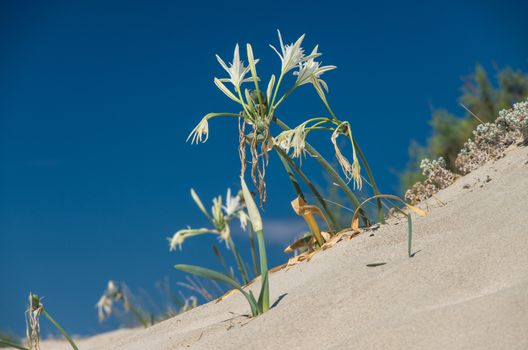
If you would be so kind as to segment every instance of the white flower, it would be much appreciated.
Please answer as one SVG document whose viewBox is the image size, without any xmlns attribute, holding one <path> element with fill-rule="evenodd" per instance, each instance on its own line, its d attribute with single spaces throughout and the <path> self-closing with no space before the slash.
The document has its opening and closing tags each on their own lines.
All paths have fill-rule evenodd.
<svg viewBox="0 0 528 350">
<path fill-rule="evenodd" d="M 290 71 L 302 62 L 310 58 L 312 56 L 305 57 L 304 50 L 301 46 L 303 40 L 305 36 L 304 34 L 300 37 L 299 37 L 295 43 L 284 45 L 283 42 L 280 31 L 277 29 L 280 43 L 280 47 L 282 54 L 278 52 L 278 51 L 274 46 L 270 45 L 273 50 L 277 53 L 281 60 L 281 72 L 283 75 Z"/>
<path fill-rule="evenodd" d="M 316 46 L 310 55 L 308 60 L 299 64 L 299 70 L 292 73 L 297 76 L 296 85 L 300 86 L 301 85 L 309 83 L 314 83 L 315 80 L 319 82 L 325 89 L 328 93 L 328 88 L 327 84 L 323 80 L 319 78 L 323 73 L 338 68 L 335 66 L 321 66 L 321 62 L 314 61 L 314 58 L 322 54 L 317 52 L 319 46 Z"/>
<path fill-rule="evenodd" d="M 304 123 L 296 127 L 296 128 L 284 131 L 275 138 L 275 143 L 287 153 L 289 153 L 290 148 L 293 148 L 292 158 L 298 158 L 306 152 L 305 147 L 306 129 L 305 131 L 306 124 Z"/>
<path fill-rule="evenodd" d="M 249 217 L 247 213 L 245 211 L 241 210 L 240 210 L 238 216 L 242 230 L 244 230 L 245 231 L 247 227 L 247 223 L 249 219 Z"/>
<path fill-rule="evenodd" d="M 182 249 L 182 246 L 185 239 L 184 232 L 186 230 L 180 230 L 174 234 L 172 238 L 169 239 L 170 251 L 172 251 L 176 250 L 176 248 Z"/>
<path fill-rule="evenodd" d="M 113 302 L 111 298 L 108 297 L 105 292 L 101 297 L 98 302 L 97 301 L 96 307 L 98 310 L 98 315 L 99 321 L 102 321 L 107 317 L 111 315 Z"/>
<path fill-rule="evenodd" d="M 292 156 L 294 158 L 300 158 L 305 152 L 305 140 L 306 136 L 305 127 L 306 123 L 304 123 L 295 128 L 294 130 L 294 134 L 292 140 L 292 145 L 294 150 Z"/>
<path fill-rule="evenodd" d="M 204 117 L 199 123 L 192 131 L 189 135 L 186 141 L 187 141 L 192 138 L 191 143 L 192 144 L 204 143 L 207 141 L 208 137 L 208 122 L 207 118 Z"/>
<path fill-rule="evenodd" d="M 114 281 L 110 280 L 108 283 L 107 288 L 99 300 L 96 305 L 98 312 L 99 321 L 103 321 L 106 317 L 110 316 L 112 312 L 113 302 L 115 300 L 120 300 L 122 297 L 121 289 L 119 287 Z"/>
<path fill-rule="evenodd" d="M 348 123 L 343 123 L 335 128 L 334 132 L 332 133 L 331 140 L 335 150 L 335 154 L 338 161 L 347 180 L 348 181 L 354 180 L 354 189 L 358 188 L 360 191 L 362 187 L 362 178 L 360 173 L 361 169 L 356 154 L 355 148 L 352 143 L 352 155 L 353 161 L 352 165 L 348 160 L 342 153 L 337 144 L 337 138 L 340 134 L 341 126 L 348 128 L 343 131 L 345 134 L 350 136 L 350 132 Z"/>
<path fill-rule="evenodd" d="M 224 69 L 229 74 L 229 78 L 218 79 L 222 82 L 231 82 L 237 91 L 242 83 L 252 81 L 252 77 L 246 78 L 245 77 L 250 70 L 250 67 L 244 65 L 243 61 L 240 60 L 239 47 L 237 43 L 234 50 L 233 60 L 229 67 L 219 56 L 220 55 L 216 55 L 217 60 Z M 257 64 L 259 60 L 255 58 L 255 64 Z"/>
<path fill-rule="evenodd" d="M 241 199 L 239 195 L 233 196 L 232 197 L 230 188 L 228 188 L 226 196 L 226 203 L 222 207 L 225 213 L 225 216 L 228 218 L 232 216 L 242 209 L 243 209 L 243 205 L 241 203 Z"/>
</svg>

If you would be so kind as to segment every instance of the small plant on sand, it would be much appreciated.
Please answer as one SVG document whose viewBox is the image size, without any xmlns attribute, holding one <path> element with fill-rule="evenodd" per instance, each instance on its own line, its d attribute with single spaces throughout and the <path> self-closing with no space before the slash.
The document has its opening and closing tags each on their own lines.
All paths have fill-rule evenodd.
<svg viewBox="0 0 528 350">
<path fill-rule="evenodd" d="M 459 170 L 464 174 L 471 172 L 488 161 L 498 159 L 504 156 L 504 153 L 507 147 L 519 141 L 524 144 L 528 144 L 528 101 L 514 104 L 512 109 L 504 110 L 500 111 L 498 116 L 495 122 L 479 124 L 473 132 L 473 139 L 469 139 L 464 145 L 457 157 L 455 163 Z"/>
<path fill-rule="evenodd" d="M 96 305 L 99 321 L 101 322 L 113 315 L 124 324 L 133 325 L 140 324 L 145 328 L 168 318 L 196 307 L 198 303 L 197 297 L 193 295 L 189 296 L 184 295 L 180 289 L 179 294 L 173 293 L 167 280 L 162 283 L 158 283 L 158 288 L 162 293 L 164 304 L 159 306 L 146 292 L 142 293 L 143 298 L 134 295 L 124 282 L 117 282 L 112 280 L 108 282 L 107 287 L 98 301 Z M 213 300 L 213 296 L 199 280 L 188 278 L 186 283 L 182 282 L 178 284 L 192 292 L 201 295 L 207 301 Z M 146 297 L 147 303 L 142 302 Z"/>
<path fill-rule="evenodd" d="M 231 252 L 236 262 L 243 284 L 249 283 L 250 277 L 247 267 L 241 256 L 231 235 L 231 229 L 230 224 L 234 219 L 238 219 L 243 230 L 246 230 L 248 225 L 248 215 L 245 210 L 246 206 L 242 197 L 242 192 L 232 196 L 230 188 L 227 191 L 225 200 L 220 196 L 213 198 L 213 203 L 210 214 L 206 209 L 197 193 L 191 188 L 191 196 L 200 210 L 210 222 L 213 227 L 205 228 L 193 228 L 189 227 L 178 231 L 169 239 L 171 251 L 181 248 L 185 240 L 191 237 L 208 234 L 217 235 L 220 242 L 225 242 L 226 246 Z M 224 268 L 231 278 L 237 280 L 235 274 L 225 265 L 225 261 L 219 250 L 213 245 L 213 251 L 220 261 Z M 252 226 L 250 229 L 252 242 L 254 238 Z"/>
<path fill-rule="evenodd" d="M 308 55 L 302 46 L 304 34 L 291 44 L 285 44 L 279 31 L 279 48 L 270 45 L 279 57 L 281 65 L 278 78 L 273 74 L 265 84 L 256 71 L 259 60 L 255 58 L 251 44 L 246 44 L 247 66 L 241 58 L 239 45 L 235 46 L 232 63 L 227 64 L 217 54 L 217 60 L 229 76 L 225 78 L 214 78 L 214 83 L 236 106 L 233 112 L 210 113 L 204 116 L 188 137 L 191 143 L 205 143 L 209 136 L 209 122 L 218 117 L 229 117 L 238 121 L 239 131 L 239 144 L 238 151 L 241 163 L 241 176 L 245 174 L 247 163 L 251 168 L 250 174 L 253 184 L 258 191 L 261 207 L 266 199 L 266 184 L 265 177 L 270 151 L 277 154 L 299 200 L 308 205 L 302 186 L 304 184 L 316 200 L 320 213 L 328 224 L 328 237 L 318 236 L 313 222 L 309 224 L 316 246 L 320 246 L 331 237 L 343 229 L 309 176 L 301 170 L 302 160 L 308 155 L 318 162 L 335 185 L 340 188 L 355 209 L 362 203 L 354 190 L 366 190 L 362 185 L 367 184 L 375 196 L 380 194 L 374 178 L 365 157 L 352 133 L 352 125 L 347 121 L 339 118 L 331 107 L 327 96 L 328 86 L 321 76 L 325 73 L 337 68 L 331 65 L 323 66 L 318 59 L 322 56 L 317 45 Z M 295 90 L 307 85 L 312 86 L 328 112 L 329 116 L 319 116 L 307 118 L 295 127 L 291 129 L 278 115 L 279 108 Z M 328 139 L 333 147 L 335 157 L 342 171 L 342 177 L 334 168 L 306 139 L 315 131 L 329 133 Z M 381 199 L 376 197 L 376 215 L 373 219 L 367 210 L 360 208 L 360 218 L 365 226 L 377 222 L 384 222 L 384 210 Z M 342 135 L 351 148 L 347 153 L 338 142 Z M 287 88 L 283 86 L 290 78 L 294 81 Z M 362 169 L 366 170 L 366 179 L 361 175 Z M 242 87 L 247 83 L 251 84 L 249 88 Z M 298 158 L 298 165 L 294 160 Z M 349 187 L 351 181 L 353 186 Z"/>
<path fill-rule="evenodd" d="M 250 305 L 252 316 L 256 316 L 266 312 L 269 308 L 269 292 L 268 273 L 267 258 L 264 239 L 262 222 L 258 208 L 243 178 L 241 177 L 242 194 L 247 208 L 247 217 L 252 228 L 256 235 L 259 249 L 260 267 L 261 290 L 257 299 L 252 291 L 246 292 L 241 284 L 228 273 L 222 273 L 202 267 L 190 265 L 179 264 L 175 266 L 178 270 L 198 276 L 222 282 L 227 284 L 231 287 L 240 291 L 244 296 Z"/>
<path fill-rule="evenodd" d="M 404 198 L 412 204 L 417 204 L 431 197 L 440 190 L 445 188 L 452 184 L 458 176 L 446 168 L 446 161 L 441 157 L 436 160 L 431 160 L 426 158 L 421 161 L 420 167 L 425 178 L 425 181 L 420 181 L 413 185 L 411 189 L 407 190 Z"/>
<path fill-rule="evenodd" d="M 61 333 L 69 343 L 74 350 L 78 350 L 78 349 L 75 343 L 65 330 L 53 319 L 44 307 L 42 300 L 38 295 L 31 293 L 29 295 L 29 305 L 27 311 L 26 309 L 27 339 L 28 346 L 27 348 L 15 342 L 13 342 L 7 339 L 0 339 L 0 345 L 3 345 L 23 350 L 40 350 L 40 316 L 42 315 L 50 321 Z"/>
</svg>

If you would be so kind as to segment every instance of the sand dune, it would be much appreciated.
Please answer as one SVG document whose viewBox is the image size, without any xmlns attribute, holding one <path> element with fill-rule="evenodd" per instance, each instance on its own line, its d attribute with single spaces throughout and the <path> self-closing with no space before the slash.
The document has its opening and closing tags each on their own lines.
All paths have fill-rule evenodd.
<svg viewBox="0 0 528 350">
<path fill-rule="evenodd" d="M 364 233 L 349 241 L 342 241 L 332 248 L 316 255 L 310 262 L 299 264 L 273 274 L 270 279 L 271 299 L 278 304 L 267 313 L 253 320 L 243 316 L 249 311 L 245 300 L 238 293 L 218 303 L 212 302 L 147 329 L 118 331 L 78 341 L 80 348 L 86 350 L 116 349 L 123 350 L 204 349 L 348 349 L 528 349 L 528 149 L 515 147 L 509 150 L 506 157 L 484 166 L 459 180 L 422 206 L 428 209 L 428 217 L 414 219 L 414 258 L 406 256 L 406 222 L 395 220 L 373 232 Z M 64 343 L 43 342 L 43 350 L 68 349 Z M 366 267 L 373 263 L 387 263 L 376 267 Z"/>
</svg>

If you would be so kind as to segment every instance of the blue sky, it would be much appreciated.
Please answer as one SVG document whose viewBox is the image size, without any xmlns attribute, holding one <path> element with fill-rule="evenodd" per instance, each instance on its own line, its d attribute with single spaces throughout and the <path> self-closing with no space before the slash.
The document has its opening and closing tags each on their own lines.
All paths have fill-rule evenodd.
<svg viewBox="0 0 528 350">
<path fill-rule="evenodd" d="M 2 1 L 0 8 L 0 271 L 1 277 L 0 328 L 22 333 L 24 327 L 23 312 L 29 290 L 44 295 L 48 309 L 73 334 L 91 334 L 110 327 L 97 322 L 94 305 L 109 279 L 125 281 L 133 288 L 152 290 L 155 283 L 167 276 L 174 281 L 182 276 L 172 269 L 175 263 L 212 264 L 209 246 L 214 237 L 187 242 L 182 252 L 169 252 L 166 238 L 181 227 L 205 225 L 189 196 L 189 187 L 194 187 L 206 202 L 229 187 L 238 188 L 237 125 L 230 120 L 211 121 L 209 142 L 195 147 L 184 142 L 188 134 L 204 114 L 215 111 L 238 111 L 216 88 L 211 79 L 225 75 L 215 59 L 215 52 L 231 62 L 234 44 L 252 42 L 264 78 L 279 70 L 279 60 L 267 44 L 278 44 L 276 29 L 281 29 L 285 41 L 291 42 L 305 32 L 307 50 L 320 43 L 323 63 L 339 66 L 324 77 L 330 87 L 329 99 L 340 118 L 349 120 L 384 192 L 398 191 L 396 172 L 405 167 L 410 139 L 424 142 L 430 131 L 428 124 L 431 107 L 444 107 L 462 115 L 457 103 L 461 78 L 471 73 L 479 61 L 493 74 L 494 67 L 510 66 L 528 72 L 528 49 L 525 16 L 528 6 L 524 1 L 336 2 L 281 2 L 71 1 Z M 271 262 L 277 265 L 287 258 L 281 252 L 283 245 L 300 227 L 288 203 L 294 196 L 276 158 L 272 157 L 267 176 L 269 195 L 264 214 L 273 232 L 269 233 Z M 305 85 L 281 107 L 280 116 L 290 124 L 325 112 L 309 85 Z M 328 136 L 320 135 L 313 140 L 328 151 Z M 303 166 L 308 171 L 320 171 L 308 159 Z"/>
</svg>

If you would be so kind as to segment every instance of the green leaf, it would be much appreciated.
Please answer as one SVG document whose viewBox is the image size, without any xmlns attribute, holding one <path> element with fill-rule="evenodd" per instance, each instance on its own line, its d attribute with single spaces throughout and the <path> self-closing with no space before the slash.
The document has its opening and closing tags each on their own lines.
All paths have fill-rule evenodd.
<svg viewBox="0 0 528 350">
<path fill-rule="evenodd" d="M 243 290 L 241 285 L 229 276 L 223 274 L 210 269 L 192 265 L 180 264 L 174 266 L 175 268 L 183 272 L 189 273 L 198 276 L 218 281 L 223 282 L 240 291 L 246 298 L 251 307 L 252 315 L 255 316 L 259 314 L 259 310 L 256 302 L 254 297 L 247 293 Z"/>
<path fill-rule="evenodd" d="M 191 195 L 196 204 L 205 216 L 211 220 L 211 221 L 213 220 L 209 213 L 207 211 L 201 200 L 195 190 L 191 188 L 190 193 L 191 191 Z"/>
<path fill-rule="evenodd" d="M 268 272 L 266 271 L 261 277 L 261 290 L 259 295 L 258 304 L 260 309 L 262 313 L 268 311 L 269 307 L 269 287 Z"/>
<path fill-rule="evenodd" d="M 218 78 L 214 78 L 214 82 L 217 87 L 228 97 L 234 101 L 240 104 L 242 104 L 242 101 L 235 96 Z"/>
</svg>

